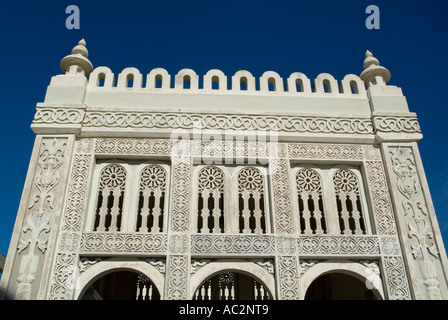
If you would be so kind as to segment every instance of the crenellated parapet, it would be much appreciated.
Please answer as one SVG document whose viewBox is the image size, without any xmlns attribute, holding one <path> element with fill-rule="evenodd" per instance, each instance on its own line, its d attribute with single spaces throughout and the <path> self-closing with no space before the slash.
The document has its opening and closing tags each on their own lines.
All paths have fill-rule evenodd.
<svg viewBox="0 0 448 320">
<path fill-rule="evenodd" d="M 240 70 L 229 76 L 220 70 L 213 69 L 201 75 L 188 68 L 181 69 L 175 74 L 170 74 L 165 68 L 154 68 L 146 74 L 134 67 L 125 68 L 118 74 L 105 66 L 93 67 L 89 60 L 85 41 L 81 40 L 68 56 L 61 60 L 61 69 L 65 74 L 52 77 L 44 102 L 37 105 L 37 111 L 32 127 L 36 133 L 62 132 L 79 134 L 84 136 L 93 135 L 106 130 L 108 135 L 121 135 L 138 129 L 141 136 L 155 129 L 163 137 L 174 129 L 192 130 L 194 121 L 201 123 L 202 128 L 221 129 L 241 128 L 245 130 L 276 130 L 285 138 L 300 136 L 308 140 L 328 140 L 327 133 L 337 133 L 330 138 L 345 143 L 357 139 L 361 142 L 408 139 L 416 141 L 422 138 L 416 115 L 409 112 L 406 99 L 399 87 L 388 85 L 391 75 L 368 50 L 364 63 L 364 70 L 360 75 L 346 74 L 341 81 L 328 73 L 320 73 L 314 80 L 301 72 L 293 72 L 286 79 L 274 71 L 266 71 L 260 77 L 256 77 L 248 70 Z"/>
<path fill-rule="evenodd" d="M 248 94 L 263 94 L 325 96 L 347 96 L 355 98 L 366 98 L 366 91 L 364 83 L 358 75 L 348 74 L 339 82 L 330 74 L 321 72 L 313 82 L 304 74 L 299 72 L 292 73 L 286 80 L 274 71 L 266 71 L 258 79 L 246 70 L 240 70 L 230 77 L 226 76 L 221 70 L 213 69 L 201 77 L 193 70 L 186 68 L 181 70 L 173 77 L 163 68 L 156 68 L 150 71 L 145 77 L 137 68 L 131 67 L 125 68 L 117 76 L 107 67 L 102 66 L 94 69 L 89 78 L 88 91 L 94 92 L 113 91 L 128 91 L 137 90 L 161 92 L 167 92 L 180 91 L 186 93 Z"/>
</svg>

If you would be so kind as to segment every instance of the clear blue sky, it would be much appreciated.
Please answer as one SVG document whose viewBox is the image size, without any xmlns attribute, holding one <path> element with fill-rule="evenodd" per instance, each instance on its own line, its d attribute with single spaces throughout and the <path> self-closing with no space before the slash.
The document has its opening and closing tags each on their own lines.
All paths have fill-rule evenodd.
<svg viewBox="0 0 448 320">
<path fill-rule="evenodd" d="M 34 115 L 36 103 L 43 102 L 47 86 L 52 76 L 60 74 L 59 62 L 82 38 L 86 39 L 91 61 L 94 66 L 109 66 L 116 75 L 125 67 L 136 67 L 144 74 L 157 67 L 165 68 L 173 75 L 183 68 L 191 68 L 201 75 L 214 68 L 221 70 L 229 77 L 239 70 L 247 70 L 257 77 L 267 70 L 276 71 L 285 79 L 293 72 L 303 72 L 312 80 L 321 72 L 328 72 L 340 81 L 348 73 L 361 74 L 365 51 L 369 49 L 392 74 L 391 84 L 401 87 L 408 100 L 410 110 L 417 113 L 424 136 L 420 149 L 441 230 L 446 241 L 448 237 L 448 151 L 446 147 L 448 108 L 446 101 L 447 51 L 447 1 L 440 0 L 412 1 L 362 1 L 358 0 L 320 1 L 249 0 L 227 1 L 175 1 L 169 0 L 149 1 L 0 1 L 0 56 L 1 60 L 0 101 L 2 116 L 1 155 L 0 230 L 0 252 L 6 255 L 25 179 L 34 140 L 30 125 Z M 365 27 L 366 7 L 375 3 L 380 9 L 380 30 L 369 30 Z M 66 7 L 73 4 L 80 8 L 80 30 L 69 30 L 65 27 Z"/>
</svg>

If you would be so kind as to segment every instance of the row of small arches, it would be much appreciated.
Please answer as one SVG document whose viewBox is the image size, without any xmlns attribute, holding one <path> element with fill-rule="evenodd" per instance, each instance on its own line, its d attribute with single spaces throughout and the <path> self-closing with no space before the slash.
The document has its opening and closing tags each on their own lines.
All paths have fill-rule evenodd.
<svg viewBox="0 0 448 320">
<path fill-rule="evenodd" d="M 271 92 L 288 94 L 289 93 L 302 93 L 306 94 L 317 93 L 323 93 L 331 95 L 354 95 L 365 97 L 366 91 L 364 83 L 357 75 L 351 74 L 346 75 L 340 83 L 330 74 L 326 73 L 319 74 L 312 85 L 310 80 L 305 74 L 298 72 L 292 73 L 287 79 L 285 83 L 278 73 L 271 71 L 266 71 L 259 79 L 259 85 L 257 89 L 256 79 L 249 71 L 243 70 L 238 71 L 231 77 L 231 87 L 228 89 L 227 77 L 221 70 L 213 69 L 207 72 L 203 77 L 203 85 L 201 89 L 199 86 L 199 76 L 191 69 L 182 69 L 175 75 L 174 84 L 174 89 L 181 90 L 188 90 L 192 91 L 203 90 L 211 92 L 225 92 L 229 91 L 254 93 L 258 92 L 263 93 Z M 172 89 L 171 84 L 171 76 L 164 68 L 155 68 L 147 75 L 145 87 L 143 83 L 143 76 L 138 69 L 132 67 L 124 69 L 118 76 L 117 82 L 115 84 L 115 74 L 107 67 L 97 67 L 90 75 L 88 89 L 109 89 L 113 88 L 122 89 L 133 89 L 166 90 Z"/>
</svg>

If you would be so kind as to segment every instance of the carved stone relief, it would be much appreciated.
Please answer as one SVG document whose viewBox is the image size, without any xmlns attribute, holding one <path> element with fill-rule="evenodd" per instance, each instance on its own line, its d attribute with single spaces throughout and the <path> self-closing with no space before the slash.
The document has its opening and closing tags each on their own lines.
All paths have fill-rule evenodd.
<svg viewBox="0 0 448 320">
<path fill-rule="evenodd" d="M 432 228 L 424 195 L 421 183 L 418 175 L 416 163 L 411 147 L 394 147 L 389 149 L 392 164 L 392 168 L 396 178 L 398 192 L 407 229 L 402 231 L 406 232 L 409 239 L 410 249 L 417 267 L 418 272 L 426 289 L 425 296 L 432 300 L 438 300 L 442 299 L 439 279 L 437 273 L 435 261 L 439 260 L 439 253 L 434 238 L 434 232 Z"/>
<path fill-rule="evenodd" d="M 76 153 L 73 158 L 65 207 L 62 217 L 61 230 L 59 237 L 59 244 L 53 264 L 52 274 L 50 280 L 47 298 L 53 300 L 67 300 L 72 299 L 73 291 L 75 287 L 76 277 L 79 256 L 77 252 L 81 241 L 81 232 L 82 220 L 85 214 L 86 200 L 88 195 L 89 177 L 91 165 L 93 158 L 91 154 Z M 89 149 L 90 143 L 86 143 L 81 140 L 75 144 L 75 150 L 82 150 Z"/>
<path fill-rule="evenodd" d="M 410 294 L 388 193 L 381 192 L 387 184 L 378 148 L 372 146 L 316 144 L 280 144 L 280 158 L 271 160 L 271 165 L 275 167 L 270 178 L 273 185 L 272 192 L 276 234 L 189 234 L 191 181 L 192 173 L 191 157 L 180 154 L 172 157 L 169 219 L 170 223 L 169 230 L 174 233 L 169 237 L 166 233 L 152 234 L 109 233 L 105 232 L 83 232 L 81 227 L 93 154 L 83 152 L 94 152 L 99 154 L 172 155 L 174 145 L 166 140 L 150 139 L 82 139 L 77 143 L 70 180 L 59 248 L 55 258 L 54 274 L 51 281 L 50 299 L 70 299 L 79 254 L 93 256 L 97 253 L 120 254 L 139 254 L 160 256 L 166 256 L 166 272 L 165 299 L 187 299 L 190 256 L 203 257 L 208 255 L 212 258 L 227 257 L 238 255 L 258 256 L 262 259 L 275 259 L 275 273 L 278 278 L 278 298 L 283 299 L 299 299 L 299 278 L 301 270 L 298 263 L 298 256 L 311 258 L 320 255 L 331 257 L 353 255 L 370 256 L 375 259 L 385 256 L 382 265 L 384 272 L 387 282 L 390 298 L 409 298 Z M 374 211 L 375 225 L 379 235 L 353 235 L 349 236 L 303 235 L 295 233 L 292 214 L 290 182 L 290 167 L 288 157 L 308 159 L 338 159 L 364 161 L 366 177 Z M 193 260 L 192 273 L 201 266 L 202 260 Z M 247 188 L 252 187 L 254 177 L 246 176 L 252 178 Z M 272 268 L 266 264 L 265 268 Z"/>
<path fill-rule="evenodd" d="M 65 160 L 65 150 L 67 143 L 67 139 L 44 138 L 41 143 L 37 163 L 36 171 L 32 186 L 24 225 L 22 228 L 17 249 L 19 255 L 23 254 L 21 259 L 17 281 L 18 283 L 15 298 L 21 300 L 29 300 L 31 296 L 32 285 L 36 278 L 36 273 L 40 257 L 46 253 L 51 229 L 55 220 L 55 216 L 60 214 L 61 201 L 55 201 L 57 196 L 61 198 L 60 190 L 63 190 L 63 185 L 60 185 L 61 175 L 61 167 Z"/>
</svg>

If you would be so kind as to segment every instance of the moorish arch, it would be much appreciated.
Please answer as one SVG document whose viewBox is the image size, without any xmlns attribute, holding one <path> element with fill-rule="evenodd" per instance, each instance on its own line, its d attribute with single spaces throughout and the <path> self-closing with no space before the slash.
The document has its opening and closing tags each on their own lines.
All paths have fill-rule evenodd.
<svg viewBox="0 0 448 320">
<path fill-rule="evenodd" d="M 219 275 L 224 275 L 228 273 L 239 274 L 243 275 L 256 281 L 258 286 L 260 283 L 268 293 L 270 299 L 276 299 L 275 280 L 274 275 L 258 264 L 253 262 L 237 262 L 229 261 L 223 262 L 220 261 L 216 262 L 211 262 L 202 267 L 191 276 L 190 289 L 190 295 L 191 299 L 195 298 L 196 291 L 207 281 Z"/>
<path fill-rule="evenodd" d="M 385 298 L 381 277 L 367 266 L 360 263 L 346 260 L 342 260 L 338 261 L 323 261 L 315 264 L 305 271 L 300 279 L 301 283 L 300 288 L 301 290 L 300 295 L 304 300 L 311 286 L 324 277 L 336 275 L 336 277 L 343 278 L 342 282 L 346 281 L 350 281 L 350 278 L 354 278 L 357 282 L 361 282 L 367 289 L 367 284 L 370 287 L 374 298 L 378 300 L 384 300 Z"/>
<path fill-rule="evenodd" d="M 157 268 L 145 261 L 133 260 L 125 260 L 127 261 L 110 259 L 111 260 L 101 261 L 91 266 L 78 277 L 75 289 L 75 299 L 82 299 L 84 295 L 91 285 L 101 278 L 109 274 L 117 272 L 128 271 L 136 273 L 150 280 L 162 298 L 164 287 L 164 277 Z"/>
</svg>

